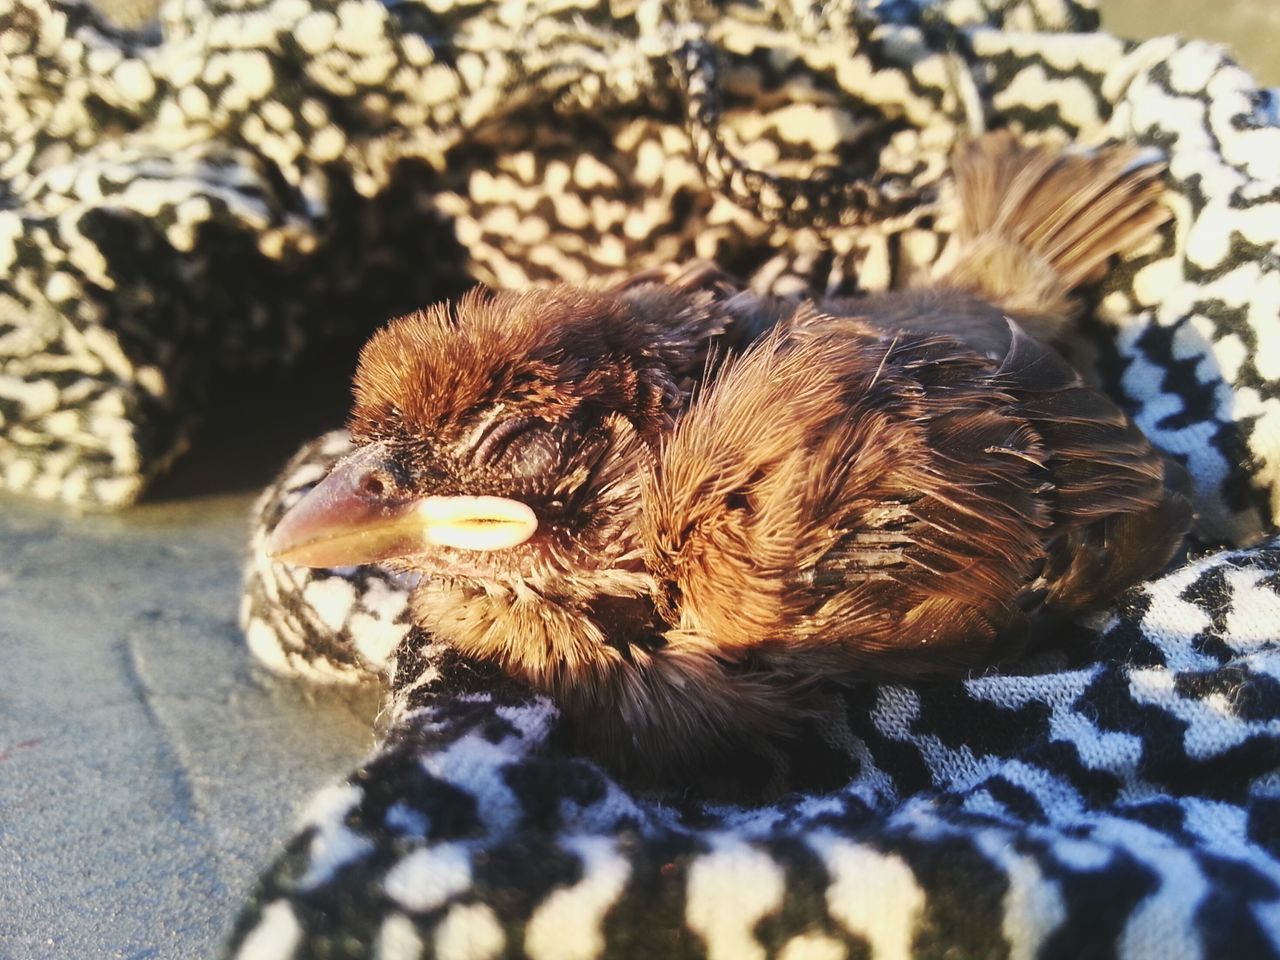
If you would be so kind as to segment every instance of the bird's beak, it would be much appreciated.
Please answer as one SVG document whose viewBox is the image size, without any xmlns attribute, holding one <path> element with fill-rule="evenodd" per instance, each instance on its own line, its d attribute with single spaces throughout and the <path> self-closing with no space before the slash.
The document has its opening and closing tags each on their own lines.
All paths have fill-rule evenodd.
<svg viewBox="0 0 1280 960">
<path fill-rule="evenodd" d="M 338 462 L 328 476 L 291 508 L 272 532 L 266 549 L 274 559 L 312 567 L 350 566 L 417 554 L 434 546 L 481 551 L 502 550 L 526 542 L 537 529 L 537 517 L 527 503 L 493 496 L 425 496 L 409 499 L 393 494 L 379 477 L 385 477 L 386 449 L 380 444 L 371 444 Z"/>
</svg>

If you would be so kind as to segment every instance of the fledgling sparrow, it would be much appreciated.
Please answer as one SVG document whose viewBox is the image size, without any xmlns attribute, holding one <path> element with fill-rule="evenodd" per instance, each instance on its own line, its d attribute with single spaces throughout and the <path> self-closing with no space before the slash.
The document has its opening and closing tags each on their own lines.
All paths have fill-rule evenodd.
<svg viewBox="0 0 1280 960">
<path fill-rule="evenodd" d="M 791 730 L 815 682 L 910 678 L 983 669 L 1018 653 L 1038 611 L 1069 613 L 1102 603 L 1167 564 L 1191 521 L 1185 474 L 1151 446 L 1115 403 L 1088 385 L 1044 342 L 1072 313 L 1070 291 L 1161 224 L 1159 168 L 1130 147 L 1067 155 L 994 133 L 960 148 L 954 164 L 962 215 L 954 267 L 932 286 L 850 300 L 795 304 L 753 296 L 708 269 L 639 277 L 602 290 L 567 285 L 467 296 L 393 321 L 364 346 L 355 379 L 350 431 L 359 447 L 277 525 L 269 549 L 282 561 L 322 566 L 377 562 L 422 575 L 411 600 L 415 622 L 466 656 L 490 663 L 554 697 L 587 750 L 626 769 L 657 772 L 685 767 L 719 744 Z"/>
</svg>

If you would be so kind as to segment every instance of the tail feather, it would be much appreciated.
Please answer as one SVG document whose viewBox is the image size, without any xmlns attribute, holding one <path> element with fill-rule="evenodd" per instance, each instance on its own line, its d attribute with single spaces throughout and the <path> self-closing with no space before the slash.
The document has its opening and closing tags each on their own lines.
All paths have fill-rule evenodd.
<svg viewBox="0 0 1280 960">
<path fill-rule="evenodd" d="M 1050 338 L 1073 312 L 1070 292 L 1096 275 L 1109 257 L 1141 243 L 1168 219 L 1169 212 L 1161 203 L 1163 164 L 1152 151 L 1118 145 L 1087 152 L 1065 153 L 1051 147 L 1021 145 L 1007 132 L 997 132 L 968 143 L 957 152 L 953 162 L 961 210 L 957 240 L 962 244 L 955 265 L 942 282 L 986 297 L 1014 315 L 1035 335 Z"/>
</svg>

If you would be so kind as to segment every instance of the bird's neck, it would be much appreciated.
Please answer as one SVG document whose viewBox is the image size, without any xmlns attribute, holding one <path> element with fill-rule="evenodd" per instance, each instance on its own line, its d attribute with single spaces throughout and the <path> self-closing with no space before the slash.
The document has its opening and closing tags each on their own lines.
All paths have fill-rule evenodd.
<svg viewBox="0 0 1280 960">
<path fill-rule="evenodd" d="M 521 580 L 508 582 L 424 580 L 414 592 L 412 611 L 416 622 L 466 656 L 495 664 L 511 675 L 556 698 L 564 691 L 608 687 L 613 673 L 628 666 L 634 645 L 649 650 L 662 645 L 663 624 L 651 599 L 652 584 L 648 574 L 622 570 L 600 571 L 591 584 L 577 578 L 559 590 Z"/>
</svg>

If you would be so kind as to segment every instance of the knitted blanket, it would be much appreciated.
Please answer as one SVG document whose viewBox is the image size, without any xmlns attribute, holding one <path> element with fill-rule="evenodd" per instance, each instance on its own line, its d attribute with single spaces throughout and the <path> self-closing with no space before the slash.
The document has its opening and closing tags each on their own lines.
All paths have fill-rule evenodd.
<svg viewBox="0 0 1280 960">
<path fill-rule="evenodd" d="M 346 781 L 317 795 L 239 918 L 227 952 L 238 957 L 1124 957 L 1280 957 L 1280 537 L 1280 101 L 1210 45 L 1169 39 L 1130 44 L 1101 32 L 1089 7 L 1065 0 L 658 3 L 647 0 L 230 0 L 209 4 L 168 0 L 153 23 L 125 30 L 81 3 L 0 0 L 0 474 L 8 488 L 88 506 L 126 504 L 177 454 L 218 377 L 237 367 L 290 360 L 305 345 L 377 324 L 476 278 L 499 286 L 616 275 L 697 256 L 714 260 L 764 292 L 845 294 L 897 285 L 943 256 L 948 229 L 947 152 L 962 135 L 1008 124 L 1027 137 L 1153 144 L 1167 154 L 1173 225 L 1104 278 L 1067 350 L 1195 480 L 1199 519 L 1194 555 L 1102 612 L 1063 627 L 1057 653 L 1009 671 L 919 686 L 873 685 L 831 693 L 829 711 L 791 747 L 744 760 L 740 794 L 645 795 L 559 747 L 555 706 L 512 684 L 493 681 L 406 623 L 406 584 L 375 568 L 311 571 L 270 564 L 261 552 L 265 531 L 347 445 L 339 432 L 306 446 L 262 499 L 255 520 L 243 615 L 251 651 L 274 668 L 333 683 L 381 676 L 389 686 L 380 747 Z"/>
</svg>

